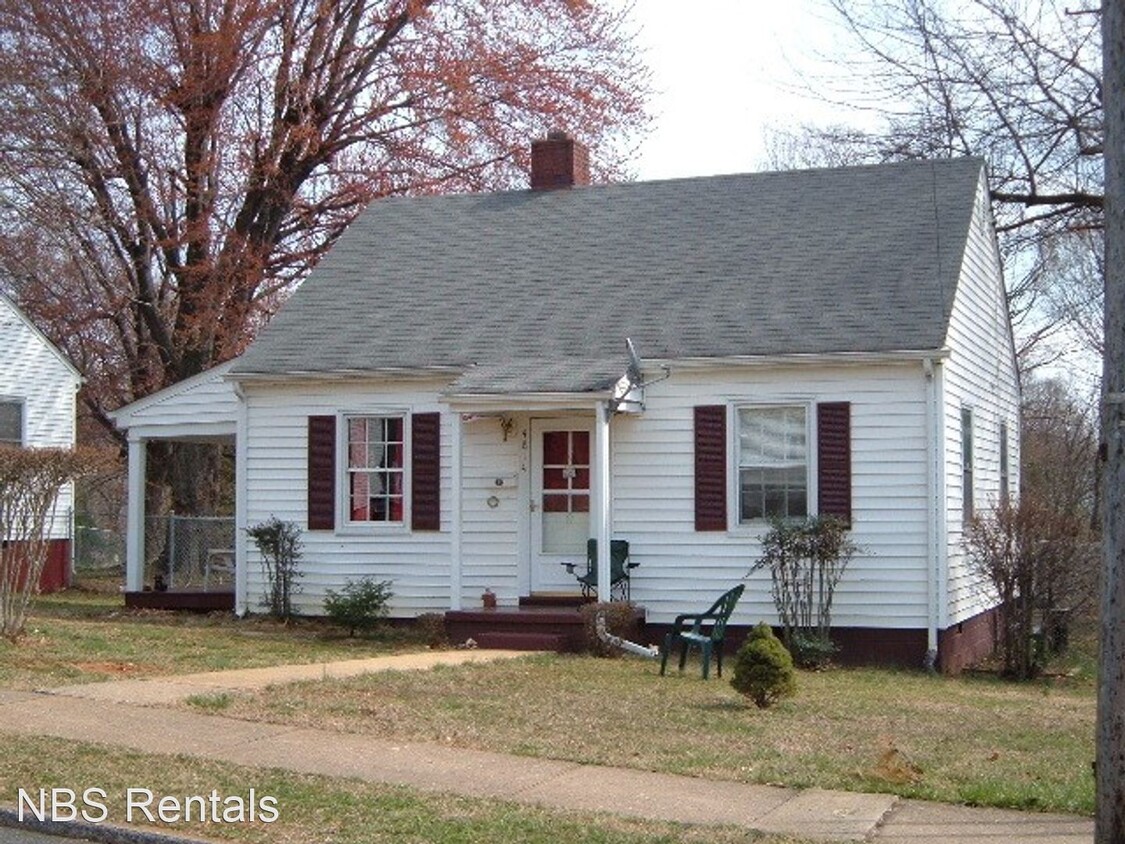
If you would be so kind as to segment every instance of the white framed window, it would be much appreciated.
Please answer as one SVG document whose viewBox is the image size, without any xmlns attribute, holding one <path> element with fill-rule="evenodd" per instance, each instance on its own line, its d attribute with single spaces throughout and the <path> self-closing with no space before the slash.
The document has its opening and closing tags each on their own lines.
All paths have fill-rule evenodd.
<svg viewBox="0 0 1125 844">
<path fill-rule="evenodd" d="M 406 481 L 406 414 L 355 414 L 343 416 L 344 442 L 344 491 L 345 523 L 352 524 L 378 523 L 401 524 L 405 523 Z"/>
<path fill-rule="evenodd" d="M 810 514 L 811 459 L 810 454 L 810 408 L 804 404 L 740 406 L 735 408 L 737 499 L 738 524 L 748 524 L 774 518 L 804 518 Z"/>
<path fill-rule="evenodd" d="M 6 399 L 0 398 L 0 444 L 19 447 L 23 447 L 24 403 L 21 399 Z"/>
</svg>

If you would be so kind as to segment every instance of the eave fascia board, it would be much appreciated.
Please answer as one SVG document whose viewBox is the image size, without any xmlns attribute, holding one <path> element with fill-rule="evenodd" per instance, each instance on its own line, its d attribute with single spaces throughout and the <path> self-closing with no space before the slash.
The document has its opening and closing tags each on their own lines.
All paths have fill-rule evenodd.
<svg viewBox="0 0 1125 844">
<path fill-rule="evenodd" d="M 451 410 L 464 413 L 505 411 L 510 412 L 571 410 L 594 411 L 599 403 L 606 401 L 612 396 L 612 391 L 569 393 L 548 392 L 538 393 L 466 394 L 448 394 L 441 397 L 440 401 L 448 405 Z"/>
<path fill-rule="evenodd" d="M 647 357 L 642 360 L 646 371 L 652 366 L 669 368 L 673 371 L 696 370 L 737 367 L 741 368 L 793 366 L 862 366 L 884 364 L 914 364 L 924 361 L 939 362 L 951 356 L 950 349 L 944 348 L 936 349 L 902 350 L 882 352 L 842 352 L 828 353 L 733 356 L 706 358 L 659 358 Z"/>
<path fill-rule="evenodd" d="M 336 382 L 362 380 L 430 380 L 441 377 L 460 376 L 467 367 L 459 366 L 433 366 L 431 367 L 392 367 L 365 369 L 349 369 L 322 371 L 310 370 L 292 370 L 279 373 L 255 372 L 238 372 L 228 373 L 224 376 L 225 380 L 246 384 L 278 384 L 282 383 L 320 381 Z"/>
</svg>

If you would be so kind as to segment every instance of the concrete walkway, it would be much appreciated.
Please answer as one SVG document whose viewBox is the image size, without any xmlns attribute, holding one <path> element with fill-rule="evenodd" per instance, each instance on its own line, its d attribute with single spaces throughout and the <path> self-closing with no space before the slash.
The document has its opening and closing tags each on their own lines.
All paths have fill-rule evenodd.
<svg viewBox="0 0 1125 844">
<path fill-rule="evenodd" d="M 176 754 L 231 763 L 408 786 L 424 791 L 508 800 L 565 810 L 590 811 L 695 824 L 731 824 L 754 830 L 835 841 L 946 842 L 953 844 L 1089 844 L 1093 837 L 1093 822 L 1084 818 L 959 807 L 898 799 L 892 796 L 817 790 L 801 791 L 523 757 L 322 730 L 249 722 L 162 707 L 193 695 L 258 688 L 274 684 L 326 677 L 342 677 L 383 670 L 413 670 L 526 655 L 514 652 L 474 650 L 409 655 L 306 666 L 293 666 L 70 686 L 39 693 L 0 692 L 0 732 L 50 736 L 109 745 L 149 753 Z"/>
</svg>

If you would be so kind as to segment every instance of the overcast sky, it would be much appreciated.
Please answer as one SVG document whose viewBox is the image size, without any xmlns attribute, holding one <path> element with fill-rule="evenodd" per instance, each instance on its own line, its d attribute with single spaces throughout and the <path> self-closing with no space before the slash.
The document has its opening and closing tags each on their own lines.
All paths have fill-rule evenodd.
<svg viewBox="0 0 1125 844">
<path fill-rule="evenodd" d="M 705 3 L 688 4 L 666 0 L 637 0 L 632 14 L 639 30 L 641 44 L 654 75 L 654 128 L 641 147 L 635 177 L 643 180 L 750 171 L 764 166 L 764 129 L 770 125 L 792 126 L 803 121 L 827 122 L 844 117 L 839 110 L 802 92 L 805 76 L 810 82 L 825 71 L 823 56 L 838 51 L 842 33 L 823 0 L 786 0 L 772 4 L 745 0 L 709 0 Z"/>
</svg>

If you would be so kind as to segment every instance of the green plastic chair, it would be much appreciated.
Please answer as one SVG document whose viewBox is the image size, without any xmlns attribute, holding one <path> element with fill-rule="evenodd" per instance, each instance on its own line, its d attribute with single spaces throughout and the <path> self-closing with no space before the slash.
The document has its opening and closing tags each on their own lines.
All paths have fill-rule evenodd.
<svg viewBox="0 0 1125 844">
<path fill-rule="evenodd" d="M 681 647 L 679 670 L 684 671 L 689 648 L 699 647 L 702 655 L 702 679 L 708 679 L 711 657 L 714 652 L 717 665 L 717 674 L 721 679 L 723 647 L 727 623 L 746 586 L 741 583 L 722 595 L 706 612 L 697 614 L 682 614 L 676 617 L 672 630 L 665 637 L 662 655 L 660 674 L 664 675 L 669 654 L 678 642 Z"/>
<path fill-rule="evenodd" d="M 625 540 L 616 539 L 610 541 L 610 555 L 611 569 L 610 573 L 611 597 L 620 600 L 628 601 L 630 597 L 630 570 L 639 565 L 629 561 L 629 543 Z M 597 595 L 597 539 L 589 539 L 587 545 L 586 572 L 576 576 L 581 587 L 583 598 L 591 599 Z M 575 573 L 576 562 L 564 563 L 569 573 Z"/>
</svg>

